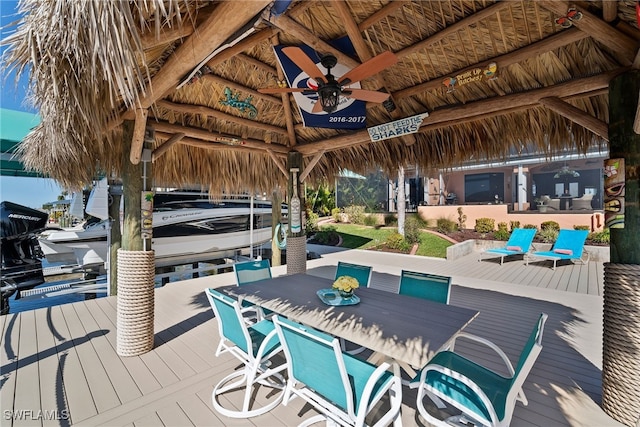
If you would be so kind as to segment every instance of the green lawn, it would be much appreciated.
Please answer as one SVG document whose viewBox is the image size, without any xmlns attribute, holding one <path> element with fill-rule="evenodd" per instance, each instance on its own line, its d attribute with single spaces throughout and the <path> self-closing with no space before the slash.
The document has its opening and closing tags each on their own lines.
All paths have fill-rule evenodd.
<svg viewBox="0 0 640 427">
<path fill-rule="evenodd" d="M 342 238 L 342 247 L 356 249 L 366 249 L 378 246 L 385 242 L 388 235 L 397 230 L 394 228 L 377 228 L 366 226 L 351 224 L 334 224 L 329 225 L 335 228 Z M 448 241 L 430 233 L 421 233 L 419 247 L 416 255 L 446 258 L 446 248 L 452 244 Z"/>
</svg>

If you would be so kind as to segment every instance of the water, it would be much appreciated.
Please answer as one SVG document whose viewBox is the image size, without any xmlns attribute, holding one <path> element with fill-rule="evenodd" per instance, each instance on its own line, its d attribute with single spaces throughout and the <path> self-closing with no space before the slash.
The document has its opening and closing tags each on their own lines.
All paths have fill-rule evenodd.
<svg viewBox="0 0 640 427">
<path fill-rule="evenodd" d="M 97 292 L 79 293 L 71 293 L 55 296 L 47 296 L 43 294 L 16 299 L 17 294 L 12 295 L 9 299 L 9 313 L 17 313 L 42 308 L 60 305 L 92 299 L 99 298 L 107 296 L 106 290 Z M 191 272 L 187 271 L 188 266 L 176 266 L 175 273 L 169 278 L 169 282 L 175 282 L 190 279 L 193 277 Z M 80 282 L 81 278 L 74 277 L 56 281 L 48 281 L 34 288 L 34 289 L 45 288 L 57 285 Z M 54 267 L 62 264 L 49 263 L 45 260 L 42 261 L 43 268 Z M 106 276 L 99 276 L 96 283 L 106 283 Z M 155 279 L 155 287 L 163 287 L 161 279 Z M 200 267 L 210 266 L 214 268 L 215 264 L 199 263 Z M 205 272 L 200 272 L 200 277 L 211 273 Z"/>
</svg>

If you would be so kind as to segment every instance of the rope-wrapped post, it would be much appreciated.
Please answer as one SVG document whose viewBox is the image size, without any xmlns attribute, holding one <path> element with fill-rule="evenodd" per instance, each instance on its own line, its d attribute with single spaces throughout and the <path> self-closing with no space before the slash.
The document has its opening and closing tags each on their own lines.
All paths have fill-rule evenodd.
<svg viewBox="0 0 640 427">
<path fill-rule="evenodd" d="M 130 251 L 118 249 L 117 262 L 118 267 L 117 280 L 118 293 L 117 298 L 117 354 L 121 356 L 136 356 L 148 352 L 153 348 L 154 340 L 154 298 L 155 258 L 154 251 Z"/>
<path fill-rule="evenodd" d="M 632 264 L 605 263 L 603 327 L 603 362 L 602 379 L 603 384 L 602 407 L 605 412 L 618 421 L 628 426 L 633 427 L 637 426 L 640 421 L 640 265 Z"/>
<path fill-rule="evenodd" d="M 286 260 L 287 270 L 287 274 L 306 273 L 306 236 L 305 235 L 298 237 L 288 236 L 287 239 Z"/>
</svg>

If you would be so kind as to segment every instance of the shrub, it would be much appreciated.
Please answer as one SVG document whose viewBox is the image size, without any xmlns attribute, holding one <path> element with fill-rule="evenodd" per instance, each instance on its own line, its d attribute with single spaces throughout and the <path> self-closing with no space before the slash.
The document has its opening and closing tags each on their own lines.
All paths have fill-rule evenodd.
<svg viewBox="0 0 640 427">
<path fill-rule="evenodd" d="M 364 225 L 371 226 L 376 226 L 377 224 L 377 216 L 373 215 L 366 215 L 364 218 Z"/>
<path fill-rule="evenodd" d="M 595 243 L 610 243 L 610 229 L 606 227 L 603 231 L 590 233 L 587 239 Z"/>
<path fill-rule="evenodd" d="M 340 222 L 340 217 L 341 209 L 337 207 L 331 210 L 331 214 L 335 222 Z"/>
<path fill-rule="evenodd" d="M 501 230 L 508 231 L 508 226 L 506 222 L 499 222 L 497 226 L 499 232 Z"/>
<path fill-rule="evenodd" d="M 506 228 L 506 222 L 505 224 L 505 228 L 500 228 L 499 226 L 498 230 L 493 233 L 493 237 L 496 241 L 497 240 L 505 241 L 509 239 L 510 235 L 509 231 Z"/>
<path fill-rule="evenodd" d="M 541 229 L 538 233 L 539 238 L 545 243 L 551 243 L 555 241 L 556 240 L 559 233 L 559 230 L 556 229 L 552 227 L 548 227 L 546 228 L 541 228 Z M 550 221 L 548 222 L 552 222 L 554 221 Z"/>
<path fill-rule="evenodd" d="M 574 225 L 574 230 L 585 230 L 590 231 L 590 226 L 586 225 Z"/>
<path fill-rule="evenodd" d="M 458 215 L 458 230 L 462 230 L 466 228 L 466 224 L 465 224 L 467 217 L 463 212 L 462 207 L 458 207 L 457 209 Z"/>
<path fill-rule="evenodd" d="M 392 226 L 397 225 L 397 220 L 395 214 L 388 213 L 390 214 L 384 214 L 384 225 L 387 226 Z"/>
<path fill-rule="evenodd" d="M 520 228 L 520 221 L 510 221 L 510 230 L 513 231 L 515 229 Z"/>
<path fill-rule="evenodd" d="M 495 227 L 495 220 L 492 218 L 478 218 L 476 221 L 475 230 L 476 232 L 484 234 L 489 233 L 494 231 Z"/>
<path fill-rule="evenodd" d="M 321 244 L 325 245 L 334 243 L 339 241 L 339 236 L 337 230 L 335 226 L 326 226 L 316 232 L 314 236 L 314 240 Z"/>
<path fill-rule="evenodd" d="M 543 221 L 545 222 L 541 223 L 540 230 L 553 229 L 551 230 L 559 231 L 560 229 L 560 224 L 555 221 Z"/>
<path fill-rule="evenodd" d="M 411 216 L 406 218 L 405 223 L 405 229 L 404 227 L 405 237 L 406 241 L 410 244 L 418 243 L 420 239 L 420 221 L 415 216 Z"/>
<path fill-rule="evenodd" d="M 365 206 L 350 205 L 350 206 L 345 207 L 345 213 L 348 215 L 350 223 L 363 225 L 365 216 Z"/>
<path fill-rule="evenodd" d="M 436 228 L 438 232 L 445 234 L 450 233 L 456 231 L 457 227 L 457 224 L 453 221 L 447 218 L 438 218 L 437 221 Z"/>
<path fill-rule="evenodd" d="M 305 232 L 309 235 L 314 233 L 317 232 L 318 228 L 317 222 L 318 224 L 319 215 L 314 212 L 309 212 L 307 215 L 305 227 Z"/>
<path fill-rule="evenodd" d="M 385 244 L 391 249 L 404 250 L 408 245 L 405 241 L 403 236 L 400 234 L 396 232 L 391 232 L 387 237 Z"/>
<path fill-rule="evenodd" d="M 538 229 L 537 225 L 531 224 L 525 224 L 523 227 L 523 228 L 528 229 L 534 229 L 538 230 Z"/>
</svg>

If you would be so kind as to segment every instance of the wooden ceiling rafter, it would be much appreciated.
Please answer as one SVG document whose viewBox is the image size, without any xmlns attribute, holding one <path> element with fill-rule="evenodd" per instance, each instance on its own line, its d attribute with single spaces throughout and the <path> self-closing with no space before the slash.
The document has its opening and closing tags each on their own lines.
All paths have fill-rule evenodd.
<svg viewBox="0 0 640 427">
<path fill-rule="evenodd" d="M 153 150 L 152 155 L 152 162 L 154 162 L 164 154 L 172 147 L 182 140 L 186 135 L 181 132 L 174 134 L 162 144 Z"/>
<path fill-rule="evenodd" d="M 498 65 L 498 69 L 520 62 L 533 56 L 552 51 L 559 48 L 589 37 L 589 35 L 577 29 L 568 29 L 568 30 L 555 34 L 530 45 L 502 55 L 485 60 L 481 62 L 450 73 L 447 75 L 457 75 L 478 68 L 485 68 L 488 64 L 493 62 Z M 416 95 L 427 91 L 436 89 L 441 87 L 443 75 L 411 87 L 399 90 L 394 92 L 393 96 L 403 98 Z"/>
<path fill-rule="evenodd" d="M 605 122 L 596 118 L 563 100 L 555 96 L 540 99 L 540 104 L 559 114 L 577 124 L 589 130 L 599 136 L 608 141 L 608 124 Z"/>
<path fill-rule="evenodd" d="M 225 134 L 216 132 L 212 132 L 206 129 L 184 126 L 163 121 L 156 121 L 149 124 L 157 131 L 170 134 L 179 133 L 184 133 L 188 138 L 197 139 L 210 143 L 214 143 L 231 147 L 241 147 L 264 151 L 268 149 L 272 151 L 276 154 L 285 155 L 289 152 L 288 148 L 282 145 L 276 144 L 265 144 L 263 141 L 250 138 L 245 138 L 235 135 Z"/>
<path fill-rule="evenodd" d="M 289 146 L 294 148 L 297 144 L 297 139 L 295 131 L 295 124 L 293 118 L 293 109 L 290 100 L 289 94 L 285 93 L 281 93 L 281 97 L 285 120 L 286 130 L 288 137 Z M 276 67 L 277 77 L 278 81 L 285 81 L 285 77 L 283 72 L 280 67 Z M 279 45 L 279 37 L 276 33 L 271 39 L 271 45 Z M 286 174 L 288 178 L 288 171 Z"/>
<path fill-rule="evenodd" d="M 276 133 L 285 136 L 289 135 L 287 131 L 277 126 L 259 122 L 241 117 L 234 116 L 206 106 L 190 104 L 184 104 L 172 102 L 164 100 L 160 100 L 156 102 L 157 106 L 168 110 L 183 114 L 200 114 L 209 117 L 243 126 L 252 127 L 267 132 Z"/>
<path fill-rule="evenodd" d="M 363 63 L 373 58 L 368 46 L 363 37 L 358 26 L 353 18 L 344 0 L 332 0 L 332 5 L 346 28 L 347 35 L 351 41 L 360 60 Z M 390 94 L 389 96 L 396 108 L 389 112 L 390 115 L 393 120 L 398 120 L 408 115 L 394 100 L 388 88 L 388 84 L 381 72 L 376 75 L 377 82 L 376 87 L 384 87 L 386 92 Z M 414 135 L 406 135 L 399 138 L 407 145 L 415 144 L 416 140 Z"/>
<path fill-rule="evenodd" d="M 617 53 L 621 56 L 622 66 L 630 66 L 637 51 L 637 42 L 603 20 L 589 12 L 583 8 L 578 9 L 582 14 L 581 19 L 572 21 L 573 26 L 589 34 L 590 37 Z M 538 2 L 540 6 L 550 11 L 559 17 L 565 16 L 570 6 L 568 2 L 561 1 L 542 0 Z"/>
</svg>

